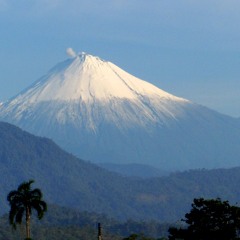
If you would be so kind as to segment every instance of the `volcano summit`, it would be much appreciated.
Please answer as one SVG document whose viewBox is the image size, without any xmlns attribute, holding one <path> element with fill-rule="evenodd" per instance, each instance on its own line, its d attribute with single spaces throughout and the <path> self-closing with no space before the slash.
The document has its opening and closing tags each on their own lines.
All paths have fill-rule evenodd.
<svg viewBox="0 0 240 240">
<path fill-rule="evenodd" d="M 0 105 L 0 120 L 9 122 L 37 135 L 49 137 L 65 149 L 83 159 L 98 163 L 108 162 L 113 163 L 138 163 L 151 165 L 166 170 L 181 170 L 193 168 L 209 168 L 238 166 L 240 162 L 240 149 L 237 145 L 240 141 L 240 127 L 237 119 L 226 116 L 182 98 L 174 96 L 145 81 L 139 79 L 131 75 L 110 62 L 105 61 L 99 58 L 85 53 L 80 54 L 57 65 L 47 74 L 15 97 Z"/>
</svg>

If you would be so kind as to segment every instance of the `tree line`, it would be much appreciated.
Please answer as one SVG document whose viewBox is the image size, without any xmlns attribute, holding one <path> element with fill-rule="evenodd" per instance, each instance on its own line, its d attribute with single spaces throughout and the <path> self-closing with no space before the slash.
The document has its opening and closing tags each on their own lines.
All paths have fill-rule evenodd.
<svg viewBox="0 0 240 240">
<path fill-rule="evenodd" d="M 240 239 L 240 208 L 237 206 L 232 206 L 228 201 L 224 201 L 219 198 L 213 199 L 195 198 L 192 203 L 190 212 L 185 214 L 185 218 L 181 220 L 184 224 L 180 227 L 170 227 L 168 231 L 170 235 L 166 238 L 158 238 L 158 240 L 162 239 L 177 240 L 231 240 Z M 11 224 L 14 229 L 22 223 L 23 218 L 25 218 L 25 233 L 26 237 L 25 240 L 31 240 L 30 222 L 32 213 L 35 210 L 38 219 L 42 219 L 42 218 L 47 210 L 47 204 L 43 199 L 43 194 L 39 188 L 32 189 L 33 179 L 20 184 L 17 189 L 10 192 L 7 197 L 10 206 L 10 210 L 8 215 L 10 226 Z M 127 237 L 123 238 L 123 240 L 151 240 L 155 239 L 144 235 L 144 230 L 140 233 L 132 233 Z"/>
<path fill-rule="evenodd" d="M 222 201 L 220 198 L 214 199 L 197 198 L 193 200 L 192 207 L 189 213 L 185 213 L 185 218 L 181 220 L 184 223 L 182 227 L 170 227 L 168 231 L 169 233 L 168 238 L 159 238 L 156 240 L 163 240 L 165 239 L 172 240 L 233 240 L 240 239 L 240 209 L 238 206 L 234 206 L 230 205 L 228 201 Z M 135 233 L 122 240 L 155 240 L 154 238 L 148 237 L 143 234 L 135 234 Z"/>
</svg>

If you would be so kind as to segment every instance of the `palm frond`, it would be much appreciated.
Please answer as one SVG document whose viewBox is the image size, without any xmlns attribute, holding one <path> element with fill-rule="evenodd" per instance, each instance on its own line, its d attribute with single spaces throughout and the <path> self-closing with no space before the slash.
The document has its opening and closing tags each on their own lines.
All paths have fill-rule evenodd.
<svg viewBox="0 0 240 240">
<path fill-rule="evenodd" d="M 31 184 L 34 183 L 34 180 L 29 180 L 28 182 L 24 182 L 19 185 L 18 190 L 20 192 L 30 191 L 31 189 Z"/>
<path fill-rule="evenodd" d="M 44 214 L 47 210 L 47 206 L 46 202 L 42 201 L 34 201 L 32 204 L 32 206 L 37 212 L 38 219 L 41 219 L 44 215 Z"/>
</svg>

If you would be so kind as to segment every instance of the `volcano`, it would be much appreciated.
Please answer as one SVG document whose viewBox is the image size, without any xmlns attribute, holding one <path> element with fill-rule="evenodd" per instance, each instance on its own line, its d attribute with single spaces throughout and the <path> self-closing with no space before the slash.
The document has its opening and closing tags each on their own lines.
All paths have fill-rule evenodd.
<svg viewBox="0 0 240 240">
<path fill-rule="evenodd" d="M 0 120 L 12 123 L 36 135 L 47 137 L 52 139 L 63 148 L 69 152 L 83 159 L 98 163 L 130 164 L 134 163 L 150 165 L 165 170 L 181 170 L 197 168 L 208 168 L 231 167 L 240 165 L 240 125 L 238 120 L 166 92 L 149 83 L 131 75 L 112 63 L 85 53 L 81 53 L 76 56 L 58 64 L 45 75 L 26 89 L 14 97 L 0 105 Z"/>
</svg>

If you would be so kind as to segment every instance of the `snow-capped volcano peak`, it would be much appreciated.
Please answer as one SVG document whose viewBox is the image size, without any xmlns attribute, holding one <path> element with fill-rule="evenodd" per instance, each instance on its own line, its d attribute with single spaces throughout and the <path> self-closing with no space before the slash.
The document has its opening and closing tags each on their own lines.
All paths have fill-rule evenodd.
<svg viewBox="0 0 240 240">
<path fill-rule="evenodd" d="M 70 59 L 63 62 L 54 67 L 50 72 L 21 94 L 20 98 L 27 97 L 29 101 L 34 102 L 54 100 L 59 100 L 63 101 L 76 100 L 80 99 L 85 102 L 96 100 L 106 101 L 112 98 L 131 99 L 136 99 L 140 96 L 151 95 L 155 95 L 160 97 L 182 101 L 183 99 L 178 98 L 159 89 L 151 84 L 141 80 L 131 75 L 110 62 L 105 61 L 97 57 L 87 54 L 83 52 Z"/>
<path fill-rule="evenodd" d="M 50 122 L 57 122 L 62 125 L 67 123 L 82 128 L 82 127 L 94 132 L 98 131 L 99 126 L 104 122 L 108 122 L 120 129 L 127 129 L 132 126 L 146 126 L 150 124 L 168 124 L 169 119 L 176 119 L 183 114 L 185 106 L 189 104 L 188 100 L 176 97 L 164 91 L 145 81 L 139 79 L 128 73 L 110 62 L 102 60 L 98 57 L 83 53 L 77 54 L 71 49 L 68 50 L 72 57 L 63 62 L 58 64 L 53 68 L 44 76 L 28 88 L 4 104 L 0 108 L 0 116 L 4 119 L 12 118 L 25 123 L 25 119 L 47 114 L 43 119 L 49 119 Z"/>
<path fill-rule="evenodd" d="M 129 74 L 112 63 L 85 53 L 76 54 L 72 49 L 68 49 L 69 59 L 57 65 L 31 86 L 10 100 L 0 105 L 0 120 L 9 122 L 21 127 L 26 130 L 37 135 L 50 137 L 65 149 L 84 159 L 96 162 L 139 163 L 172 169 L 196 168 L 223 166 L 228 166 L 231 158 L 231 166 L 239 166 L 239 157 L 240 152 L 238 144 L 231 144 L 239 142 L 239 122 L 226 117 L 184 99 L 176 97 L 152 85 Z"/>
</svg>

